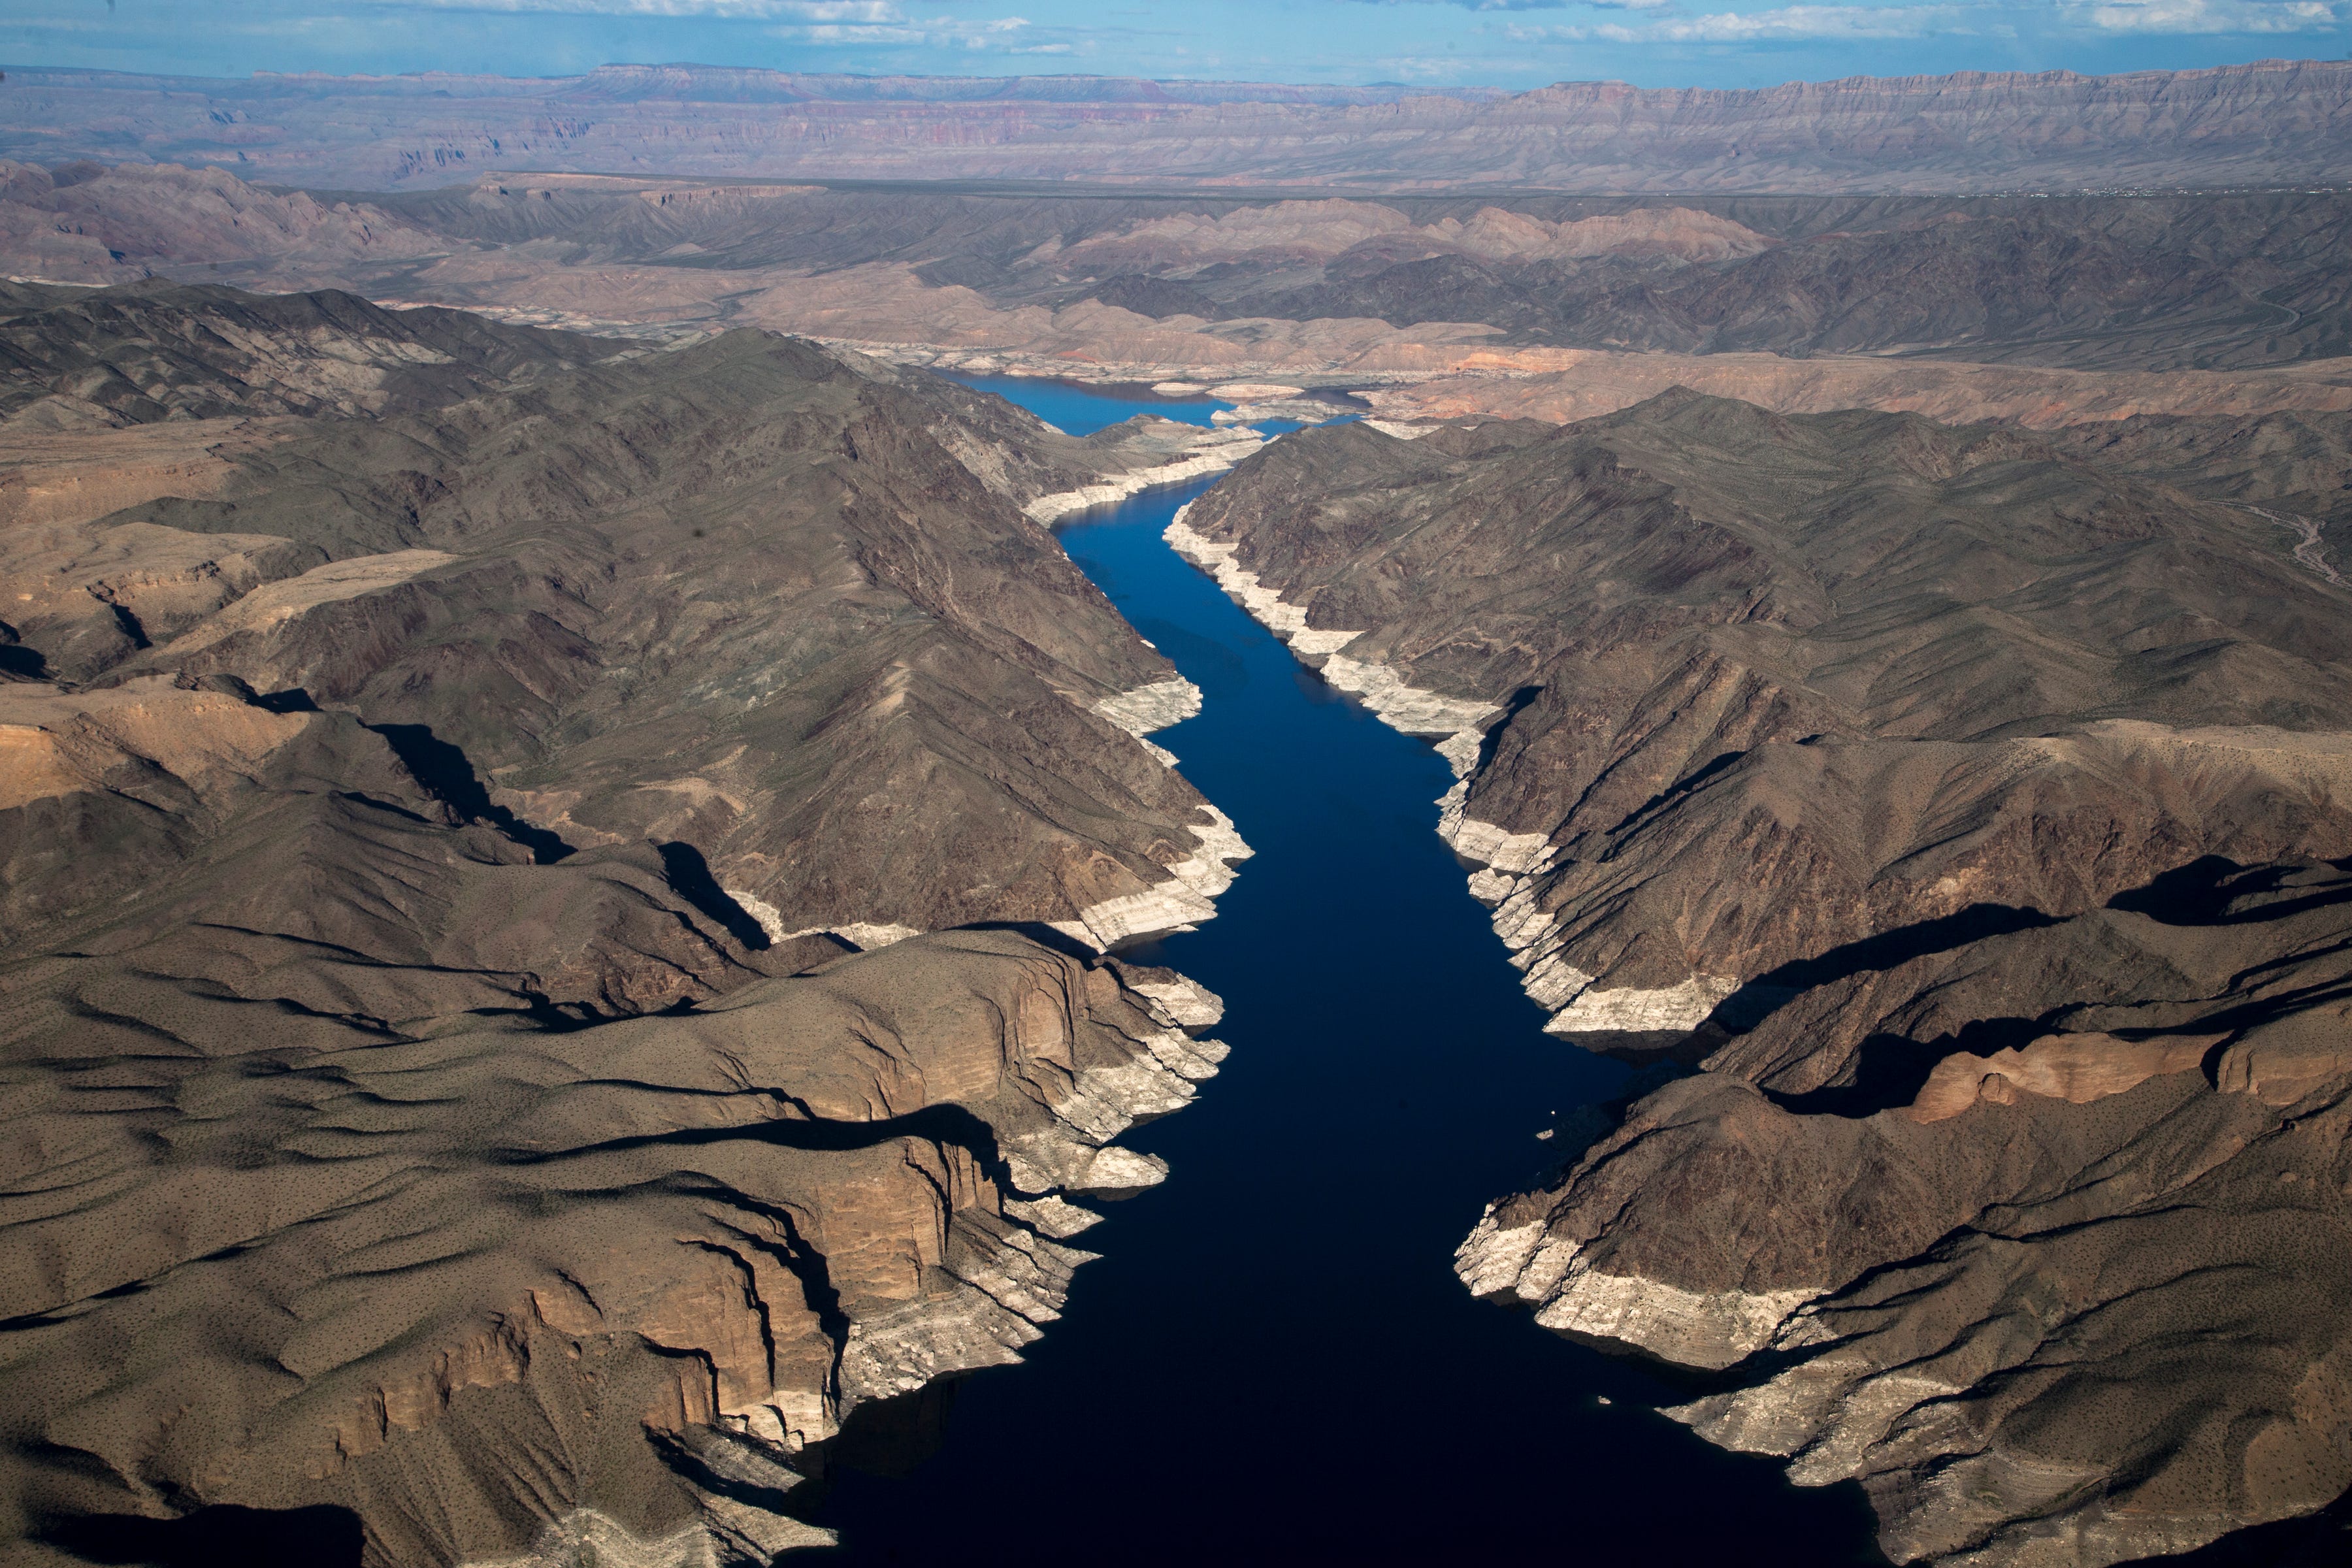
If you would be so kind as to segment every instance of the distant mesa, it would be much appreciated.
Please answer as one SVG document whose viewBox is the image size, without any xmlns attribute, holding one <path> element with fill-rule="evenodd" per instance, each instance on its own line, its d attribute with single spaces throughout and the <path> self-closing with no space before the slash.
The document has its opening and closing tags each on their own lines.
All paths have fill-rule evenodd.
<svg viewBox="0 0 2352 1568">
<path fill-rule="evenodd" d="M 112 153 L 127 143 L 157 161 L 223 163 L 270 182 L 348 190 L 439 185 L 516 169 L 874 179 L 1042 180 L 1407 190 L 1466 184 L 1584 192 L 2062 190 L 2339 183 L 2352 174 L 2352 62 L 2273 60 L 2195 70 L 2088 77 L 2063 72 L 1867 78 L 1741 90 L 1634 89 L 1621 83 L 1566 83 L 1511 96 L 1478 89 L 1157 81 L 1113 78 L 859 78 L 694 66 L 607 66 L 579 78 L 263 76 L 230 80 L 48 69 L 23 70 L 0 111 L 0 155 L 47 160 Z"/>
</svg>

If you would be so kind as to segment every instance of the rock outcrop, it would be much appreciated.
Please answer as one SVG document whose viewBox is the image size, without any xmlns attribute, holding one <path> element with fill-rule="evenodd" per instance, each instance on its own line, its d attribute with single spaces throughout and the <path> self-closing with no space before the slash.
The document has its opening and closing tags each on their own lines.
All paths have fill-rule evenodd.
<svg viewBox="0 0 2352 1568">
<path fill-rule="evenodd" d="M 387 310 L 343 293 L 262 297 L 227 289 L 157 281 L 98 291 L 55 290 L 0 323 L 0 417 L 16 436 L 47 430 L 74 433 L 155 423 L 247 416 L 352 416 L 411 413 L 497 390 L 535 375 L 616 356 L 621 344 L 502 325 L 446 309 Z"/>
<path fill-rule="evenodd" d="M 1216 998 L 1180 976 L 1101 955 L 1127 936 L 1205 917 L 1247 846 L 1142 737 L 1198 703 L 1023 508 L 1166 461 L 1177 431 L 1148 419 L 1079 441 L 960 387 L 751 331 L 669 353 L 324 295 L 267 299 L 148 285 L 38 300 L 2 324 L 7 626 L 0 679 L 0 1075 L 7 1082 L 0 1530 L 30 1562 L 107 1546 L 108 1528 L 215 1510 L 316 1510 L 350 1522 L 373 1564 L 561 1560 L 568 1551 L 748 1563 L 827 1537 L 793 1517 L 795 1456 L 858 1405 L 1017 1355 L 1056 1316 L 1091 1214 L 1073 1199 L 1157 1184 L 1165 1167 L 1113 1142 L 1136 1121 L 1181 1109 L 1219 1061 Z"/>
<path fill-rule="evenodd" d="M 1144 491 L 1224 471 L 1257 448 L 1263 438 L 1252 430 L 1222 428 L 1201 429 L 1144 415 L 1097 436 L 1112 435 L 1126 456 L 1139 453 L 1149 440 L 1163 442 L 1167 461 L 1131 468 L 1076 490 L 1041 496 L 1024 506 L 1024 516 L 1045 525 L 1098 508 L 1111 506 Z"/>
<path fill-rule="evenodd" d="M 1897 1562 L 2106 1563 L 2190 1550 L 2231 1530 L 2314 1512 L 2347 1489 L 2347 1327 L 2337 1285 L 2348 1222 L 2343 1194 L 2352 1055 L 2345 1048 L 2344 872 L 2336 863 L 2283 861 L 2249 871 L 2212 861 L 2072 919 L 1983 936 L 1894 931 L 1883 954 L 1824 955 L 1824 973 L 1686 1077 L 1653 1092 L 1549 1187 L 1496 1204 L 1463 1247 L 1458 1267 L 1472 1289 L 1531 1305 L 1549 1327 L 1616 1340 L 1727 1376 L 1670 1414 L 1725 1447 L 1785 1457 L 1801 1485 L 1860 1480 L 1881 1516 L 1881 1543 Z M 1817 1056 L 1843 1066 L 1841 1084 L 1795 1095 L 1769 1087 Z"/>
<path fill-rule="evenodd" d="M 301 192 L 280 195 L 247 184 L 226 170 L 171 164 L 69 163 L 53 169 L 0 159 L 0 248 L 13 270 L 63 283 L 119 284 L 147 278 L 175 263 L 264 263 L 278 268 L 310 267 L 328 271 L 443 253 L 446 243 L 363 204 L 319 201 Z"/>
<path fill-rule="evenodd" d="M 2352 863 L 2352 672 L 2341 631 L 2352 603 L 2273 521 L 2176 487 L 2206 454 L 2214 485 L 2268 500 L 2314 470 L 2155 426 L 2122 447 L 1873 413 L 1791 417 L 1681 392 L 1578 426 L 1488 422 L 1399 438 L 1358 426 L 1286 437 L 1190 509 L 1171 538 L 1307 658 L 1399 727 L 1438 738 L 1461 775 L 1441 820 L 1556 1033 L 1654 1064 L 1621 1120 L 1546 1186 L 1495 1205 L 1458 1259 L 1472 1289 L 1534 1307 L 1539 1322 L 1719 1374 L 1675 1415 L 1719 1444 L 1788 1457 L 1799 1482 L 1863 1481 L 1896 1561 L 2111 1563 L 2319 1510 L 2352 1483 L 2345 1321 L 2326 1286 L 2343 1247 L 2352 1058 L 2341 1049 L 2342 864 Z M 2133 472 L 2160 453 L 2176 483 Z"/>
<path fill-rule="evenodd" d="M 1567 424 L 1627 408 L 1677 386 L 1790 414 L 1829 413 L 1855 408 L 1921 414 L 1943 423 L 2011 423 L 2046 431 L 2141 419 L 2352 413 L 2352 364 L 2329 359 L 2273 371 L 2094 371 L 1858 355 L 1696 354 L 1567 351 L 1559 368 L 1429 380 L 1365 394 L 1386 420 L 1411 427 L 1479 418 L 1526 418 Z"/>
</svg>

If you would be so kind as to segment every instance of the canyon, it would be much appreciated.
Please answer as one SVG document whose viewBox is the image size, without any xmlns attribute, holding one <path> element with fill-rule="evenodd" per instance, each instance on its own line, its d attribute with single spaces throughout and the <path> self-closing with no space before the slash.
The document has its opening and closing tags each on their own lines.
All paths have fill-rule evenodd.
<svg viewBox="0 0 2352 1568">
<path fill-rule="evenodd" d="M 2275 60 L 2197 71 L 1864 79 L 1732 93 L 1570 83 L 1529 93 L 609 67 L 575 78 L 161 78 L 11 68 L 0 116 L 0 1036 L 9 1180 L 0 1207 L 0 1551 L 28 1564 L 183 1560 L 268 1538 L 337 1565 L 764 1563 L 784 1554 L 1143 1556 L 1513 1555 L 1556 1550 L 1566 1500 L 1593 1551 L 1686 1561 L 2013 1565 L 2334 1560 L 2352 1474 L 2346 1293 L 2352 523 L 2351 64 Z"/>
</svg>

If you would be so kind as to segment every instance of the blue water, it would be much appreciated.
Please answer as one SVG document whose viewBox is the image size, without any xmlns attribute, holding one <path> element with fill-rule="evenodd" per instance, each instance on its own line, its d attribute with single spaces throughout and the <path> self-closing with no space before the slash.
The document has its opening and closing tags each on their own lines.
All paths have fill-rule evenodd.
<svg viewBox="0 0 2352 1568">
<path fill-rule="evenodd" d="M 1451 1254 L 1489 1200 L 1542 1177 L 1549 1146 L 1535 1136 L 1581 1102 L 1610 1098 L 1625 1069 L 1546 1036 L 1457 864 L 1433 829 L 1449 770 L 1428 744 L 1396 733 L 1323 683 L 1160 539 L 1169 519 L 1202 484 L 1144 496 L 1063 530 L 1068 553 L 1205 695 L 1201 715 L 1155 736 L 1256 849 L 1211 921 L 1131 955 L 1180 969 L 1224 996 L 1230 1058 L 1192 1108 L 1121 1140 L 1170 1162 L 1167 1184 L 1106 1210 L 1064 1315 L 1020 1367 L 992 1370 L 874 1413 L 836 1447 L 821 1521 L 840 1528 L 850 1561 L 1100 1564 L 1522 1560 L 1806 1568 L 1879 1561 L 1858 1489 L 1800 1492 L 1768 1460 L 1718 1452 L 1655 1412 L 1692 1395 L 1675 1373 L 1559 1339 L 1518 1312 L 1473 1301 L 1451 1273 Z M 1205 424 L 1213 406 L 1124 400 L 1053 383 L 984 383 L 1077 435 L 1146 409 Z"/>
<path fill-rule="evenodd" d="M 1141 413 L 1205 426 L 1211 426 L 1213 413 L 1235 406 L 1230 403 L 1208 399 L 1165 399 L 1140 388 L 1099 388 L 1032 378 L 956 374 L 949 378 L 962 384 L 998 395 L 1031 411 L 1068 434 L 1084 437 Z"/>
</svg>

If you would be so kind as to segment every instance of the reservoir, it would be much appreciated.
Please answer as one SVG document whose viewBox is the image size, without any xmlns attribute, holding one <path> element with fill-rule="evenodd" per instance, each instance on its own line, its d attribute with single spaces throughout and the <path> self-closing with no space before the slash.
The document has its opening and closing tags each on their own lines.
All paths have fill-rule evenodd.
<svg viewBox="0 0 2352 1568">
<path fill-rule="evenodd" d="M 1670 1369 L 1572 1342 L 1467 1294 L 1451 1271 L 1452 1253 L 1490 1201 L 1541 1179 L 1559 1157 L 1538 1133 L 1620 1089 L 1627 1069 L 1548 1035 L 1434 823 L 1450 772 L 1430 744 L 1392 731 L 1321 680 L 1161 541 L 1161 531 L 1205 480 L 1079 518 L 1058 531 L 1070 555 L 1204 695 L 1199 716 L 1153 736 L 1255 849 L 1210 921 L 1129 954 L 1181 970 L 1224 997 L 1230 1057 L 1192 1108 L 1120 1140 L 1169 1161 L 1167 1183 L 1119 1204 L 1075 1244 L 1103 1255 L 1079 1270 L 1066 1312 L 1025 1360 L 863 1411 L 831 1448 L 819 1521 L 843 1532 L 836 1558 L 860 1563 L 1580 1563 L 1805 1568 L 1881 1562 L 1858 1487 L 1799 1490 L 1770 1459 L 1717 1451 L 1658 1413 L 1704 1387 Z M 1215 404 L 1133 400 L 1036 381 L 975 381 L 1079 435 L 1145 410 L 1206 425 Z"/>
</svg>

